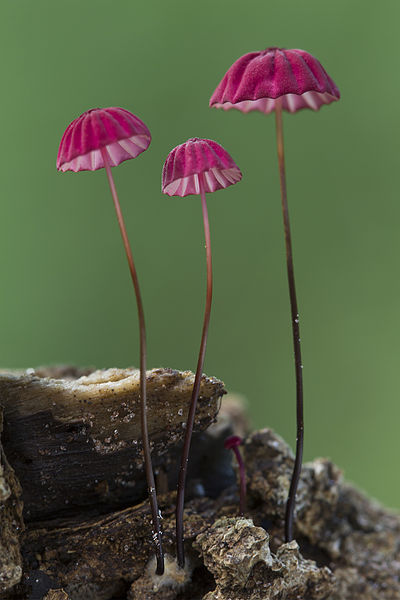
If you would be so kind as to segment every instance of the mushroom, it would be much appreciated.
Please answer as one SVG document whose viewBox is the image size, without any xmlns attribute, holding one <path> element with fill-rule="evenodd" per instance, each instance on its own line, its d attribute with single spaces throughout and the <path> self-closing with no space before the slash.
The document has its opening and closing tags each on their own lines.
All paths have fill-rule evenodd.
<svg viewBox="0 0 400 600">
<path fill-rule="evenodd" d="M 240 452 L 239 447 L 243 442 L 242 438 L 236 435 L 232 435 L 225 439 L 224 443 L 224 447 L 227 451 L 231 449 L 234 453 L 238 464 L 239 470 L 240 488 L 239 511 L 239 516 L 244 516 L 246 501 L 246 480 L 244 463 Z"/>
<path fill-rule="evenodd" d="M 293 113 L 303 108 L 317 110 L 324 104 L 328 104 L 341 98 L 339 90 L 317 59 L 303 50 L 292 50 L 270 47 L 263 51 L 247 53 L 238 59 L 228 70 L 211 97 L 209 105 L 226 110 L 233 108 L 245 113 L 256 110 L 267 114 L 275 110 L 277 146 L 287 265 L 295 362 L 297 431 L 295 463 L 286 507 L 285 522 L 285 536 L 287 543 L 293 539 L 293 519 L 297 487 L 301 471 L 304 435 L 303 410 L 303 387 L 298 305 L 296 295 L 290 227 L 287 199 L 283 141 L 282 110 Z"/>
<path fill-rule="evenodd" d="M 162 176 L 162 190 L 166 195 L 183 197 L 193 194 L 200 195 L 201 199 L 205 239 L 207 267 L 207 285 L 205 310 L 200 348 L 187 422 L 178 480 L 176 514 L 176 537 L 178 565 L 183 568 L 185 563 L 184 550 L 183 515 L 186 474 L 195 414 L 204 362 L 211 308 L 212 296 L 212 263 L 209 221 L 205 194 L 227 187 L 241 180 L 242 174 L 230 155 L 215 141 L 207 139 L 191 138 L 186 142 L 174 148 L 169 154 L 164 164 Z"/>
<path fill-rule="evenodd" d="M 87 111 L 70 123 L 62 137 L 57 156 L 57 169 L 64 172 L 69 170 L 75 172 L 85 170 L 93 171 L 105 167 L 127 258 L 136 297 L 140 335 L 140 385 L 141 407 L 141 429 L 145 468 L 154 532 L 153 538 L 156 546 L 157 566 L 156 573 L 160 575 L 164 572 L 164 559 L 162 545 L 162 537 L 154 476 L 152 465 L 147 423 L 146 388 L 146 336 L 144 312 L 137 274 L 120 205 L 112 175 L 111 168 L 126 160 L 134 158 L 147 149 L 151 141 L 150 131 L 140 119 L 126 109 L 114 107 L 104 109 L 96 108 Z"/>
</svg>

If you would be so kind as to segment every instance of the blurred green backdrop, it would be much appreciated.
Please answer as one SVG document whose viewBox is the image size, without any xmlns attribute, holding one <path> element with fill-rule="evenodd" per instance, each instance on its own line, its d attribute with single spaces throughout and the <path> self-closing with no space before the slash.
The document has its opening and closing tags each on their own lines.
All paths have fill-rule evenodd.
<svg viewBox="0 0 400 600">
<path fill-rule="evenodd" d="M 209 196 L 215 275 L 215 293 L 205 372 L 223 378 L 228 389 L 246 395 L 255 427 L 271 426 L 294 445 L 295 427 L 295 388 L 273 116 L 208 109 L 208 98 L 231 63 L 246 52 L 273 45 L 306 49 L 319 59 L 341 90 L 342 100 L 316 112 L 306 111 L 284 117 L 289 200 L 300 311 L 305 384 L 306 459 L 327 455 L 344 468 L 347 477 L 388 505 L 399 508 L 400 483 L 397 475 L 399 424 L 400 242 L 398 102 L 400 87 L 398 43 L 399 1 L 297 0 L 242 1 L 126 0 L 2 0 L 0 34 L 2 63 L 1 126 L 1 226 L 0 364 L 11 368 L 53 363 L 105 366 L 138 365 L 136 306 L 105 173 L 59 174 L 55 167 L 58 144 L 67 124 L 88 108 L 117 105 L 129 109 L 145 121 L 154 136 L 150 149 L 136 160 L 123 163 L 114 172 L 140 278 L 148 326 L 149 366 L 195 369 L 205 294 L 205 259 L 200 202 L 195 198 L 168 198 L 160 192 L 161 167 L 169 149 L 193 136 L 210 137 L 225 145 L 243 171 L 242 183 Z"/>
</svg>

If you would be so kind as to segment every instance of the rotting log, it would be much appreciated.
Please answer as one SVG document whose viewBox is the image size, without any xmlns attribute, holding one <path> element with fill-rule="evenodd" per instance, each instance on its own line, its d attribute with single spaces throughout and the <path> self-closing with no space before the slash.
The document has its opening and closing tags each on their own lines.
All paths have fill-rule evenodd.
<svg viewBox="0 0 400 600">
<path fill-rule="evenodd" d="M 193 465 L 185 510 L 185 529 L 187 568 L 183 574 L 175 569 L 175 484 L 179 445 L 171 444 L 161 455 L 159 485 L 165 493 L 160 494 L 168 577 L 163 579 L 154 575 L 150 511 L 144 494 L 139 503 L 126 496 L 120 507 L 121 496 L 111 491 L 108 500 L 99 501 L 91 490 L 91 503 L 53 510 L 49 496 L 47 511 L 36 518 L 31 511 L 23 532 L 21 494 L 17 480 L 3 453 L 0 486 L 7 493 L 0 499 L 2 532 L 8 529 L 11 546 L 8 556 L 1 553 L 4 537 L 0 538 L 0 566 L 1 600 L 269 600 L 394 600 L 400 598 L 400 517 L 385 509 L 345 482 L 339 469 L 325 458 L 304 465 L 299 486 L 295 531 L 296 541 L 284 545 L 284 511 L 293 463 L 293 454 L 285 442 L 269 429 L 251 433 L 246 439 L 243 449 L 247 472 L 247 515 L 238 519 L 238 492 L 230 455 L 223 447 L 223 439 L 233 431 L 243 434 L 243 416 L 226 399 L 217 422 L 198 435 L 193 445 Z M 223 393 L 221 381 L 204 378 L 204 383 L 211 382 L 211 389 Z M 205 413 L 211 424 L 216 414 L 205 405 Z M 187 408 L 190 396 L 190 382 L 182 399 Z M 5 584 L 7 572 L 14 572 L 13 585 Z M 159 411 L 170 410 L 170 405 L 154 404 Z M 106 456 L 122 450 L 115 446 Z M 137 460 L 135 474 L 142 477 Z M 31 436 L 25 421 L 25 437 Z M 7 455 L 10 431 L 4 448 Z M 6 412 L 12 415 L 11 400 Z M 16 583 L 22 567 L 22 581 Z M 111 481 L 110 490 L 119 487 Z M 134 490 L 139 483 L 134 479 L 132 485 Z M 94 425 L 86 431 L 91 435 Z M 60 433 L 55 426 L 53 435 Z M 216 398 L 215 411 L 220 402 Z"/>
</svg>

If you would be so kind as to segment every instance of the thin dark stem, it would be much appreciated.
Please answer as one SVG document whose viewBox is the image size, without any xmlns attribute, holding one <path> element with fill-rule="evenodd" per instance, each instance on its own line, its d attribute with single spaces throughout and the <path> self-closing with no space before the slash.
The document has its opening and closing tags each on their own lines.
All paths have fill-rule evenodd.
<svg viewBox="0 0 400 600">
<path fill-rule="evenodd" d="M 296 410 L 297 422 L 296 453 L 294 467 L 286 506 L 285 521 L 285 540 L 289 543 L 293 538 L 293 525 L 296 493 L 301 471 L 303 450 L 304 429 L 303 414 L 303 391 L 302 368 L 299 322 L 299 317 L 296 294 L 289 217 L 286 186 L 282 119 L 282 108 L 280 100 L 277 100 L 275 111 L 278 159 L 280 179 L 282 206 L 285 240 L 290 301 L 295 364 L 296 384 Z"/>
<path fill-rule="evenodd" d="M 205 239 L 207 266 L 207 285 L 205 310 L 201 341 L 196 371 L 189 412 L 187 420 L 185 436 L 178 481 L 176 512 L 176 533 L 177 559 L 179 567 L 183 568 L 185 563 L 184 548 L 183 515 L 185 493 L 185 486 L 187 471 L 188 460 L 195 415 L 199 393 L 205 355 L 212 300 L 212 270 L 211 247 L 209 223 L 205 192 L 204 187 L 203 176 L 199 175 Z"/>
<path fill-rule="evenodd" d="M 153 537 L 156 548 L 157 565 L 156 572 L 160 576 L 164 571 L 164 558 L 162 544 L 162 535 L 160 521 L 160 513 L 158 507 L 155 483 L 151 459 L 147 420 L 146 385 L 146 334 L 144 313 L 138 279 L 123 217 L 106 150 L 104 148 L 101 150 L 119 225 L 135 292 L 137 304 L 140 335 L 140 386 L 141 408 L 141 429 L 143 448 L 145 469 L 154 530 Z"/>
<path fill-rule="evenodd" d="M 244 463 L 240 452 L 239 448 L 235 446 L 232 449 L 235 454 L 239 468 L 240 487 L 239 508 L 239 512 L 240 516 L 244 516 L 246 505 L 246 479 Z"/>
</svg>

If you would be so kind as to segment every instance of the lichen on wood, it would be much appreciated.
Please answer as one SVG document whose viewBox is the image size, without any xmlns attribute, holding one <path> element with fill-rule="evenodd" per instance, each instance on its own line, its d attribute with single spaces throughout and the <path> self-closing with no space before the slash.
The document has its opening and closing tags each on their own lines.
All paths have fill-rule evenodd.
<svg viewBox="0 0 400 600">
<path fill-rule="evenodd" d="M 314 561 L 305 560 L 300 553 L 296 541 L 281 545 L 274 555 L 270 550 L 268 533 L 262 527 L 255 527 L 251 519 L 225 517 L 217 521 L 205 533 L 198 535 L 194 546 L 200 550 L 205 565 L 215 577 L 216 588 L 204 596 L 204 600 L 263 600 L 281 598 L 303 598 L 307 596 L 316 600 L 323 600 L 329 597 L 334 588 L 334 578 L 332 572 L 326 567 L 318 568 Z"/>
</svg>

